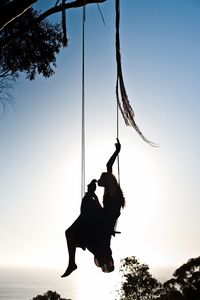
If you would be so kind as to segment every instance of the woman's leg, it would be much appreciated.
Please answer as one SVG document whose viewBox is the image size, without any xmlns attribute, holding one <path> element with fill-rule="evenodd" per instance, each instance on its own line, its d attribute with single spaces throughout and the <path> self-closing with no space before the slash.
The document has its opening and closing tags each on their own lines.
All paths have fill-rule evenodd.
<svg viewBox="0 0 200 300">
<path fill-rule="evenodd" d="M 69 275 L 76 269 L 77 269 L 77 266 L 75 262 L 75 256 L 77 244 L 76 240 L 73 235 L 69 229 L 68 228 L 65 232 L 65 236 L 66 236 L 68 250 L 69 258 L 68 266 L 65 272 L 61 277 L 65 277 Z"/>
</svg>

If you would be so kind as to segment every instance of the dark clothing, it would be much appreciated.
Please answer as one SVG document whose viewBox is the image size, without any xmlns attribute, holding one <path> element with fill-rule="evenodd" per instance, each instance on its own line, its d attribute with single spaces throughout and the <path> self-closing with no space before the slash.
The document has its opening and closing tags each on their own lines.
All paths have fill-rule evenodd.
<svg viewBox="0 0 200 300">
<path fill-rule="evenodd" d="M 111 236 L 114 232 L 115 226 L 117 220 L 120 215 L 121 206 L 120 195 L 118 192 L 111 196 L 109 195 L 105 195 L 104 198 L 103 202 L 104 208 L 103 206 L 104 221 L 106 229 L 106 230 Z"/>
<path fill-rule="evenodd" d="M 74 223 L 66 230 L 71 232 L 78 243 L 78 247 L 80 247 L 84 250 L 89 247 L 95 247 L 92 245 L 96 234 L 97 228 L 97 227 L 101 225 L 99 223 L 102 207 L 98 200 L 98 198 L 95 193 L 86 193 L 83 199 L 82 198 L 81 208 L 81 212 L 79 216 L 74 222 Z"/>
<path fill-rule="evenodd" d="M 81 214 L 88 218 L 92 220 L 96 215 L 97 214 L 101 211 L 102 207 L 100 203 L 99 202 L 98 198 L 95 193 L 86 193 L 83 199 L 82 198 L 81 209 Z"/>
<path fill-rule="evenodd" d="M 109 272 L 113 270 L 114 268 L 114 262 L 112 256 L 112 252 L 110 246 L 111 240 L 111 236 L 114 234 L 116 222 L 118 218 L 120 215 L 121 204 L 120 199 L 120 195 L 117 193 L 112 196 L 108 195 L 104 196 L 104 206 L 102 210 L 101 219 L 101 227 L 99 228 L 98 237 L 98 241 L 101 247 L 98 250 L 95 254 L 95 262 L 97 266 L 101 266 L 103 271 L 105 272 Z"/>
<path fill-rule="evenodd" d="M 67 230 L 71 232 L 79 245 L 76 245 L 84 250 L 87 248 L 94 255 L 94 259 L 95 263 L 98 267 L 101 267 L 104 272 L 109 272 L 114 269 L 114 265 L 112 256 L 112 252 L 110 246 L 111 236 L 113 235 L 116 221 L 120 214 L 120 198 L 117 194 L 110 197 L 111 196 L 104 197 L 104 207 L 101 206 L 95 193 L 87 193 L 82 200 L 81 207 L 81 213 L 75 221 Z"/>
</svg>

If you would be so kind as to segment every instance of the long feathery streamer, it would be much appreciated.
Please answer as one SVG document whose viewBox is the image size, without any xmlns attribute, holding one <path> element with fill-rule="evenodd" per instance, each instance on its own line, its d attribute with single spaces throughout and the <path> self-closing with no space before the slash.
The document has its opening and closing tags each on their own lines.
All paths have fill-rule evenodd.
<svg viewBox="0 0 200 300">
<path fill-rule="evenodd" d="M 120 28 L 120 0 L 116 0 L 116 51 L 117 71 L 116 94 L 117 101 L 119 108 L 124 120 L 126 125 L 131 126 L 133 127 L 142 139 L 150 145 L 155 147 L 157 145 L 156 144 L 152 142 L 144 136 L 137 124 L 136 125 L 135 118 L 135 114 L 132 108 L 127 95 L 123 77 L 121 62 L 120 41 L 119 26 Z"/>
</svg>

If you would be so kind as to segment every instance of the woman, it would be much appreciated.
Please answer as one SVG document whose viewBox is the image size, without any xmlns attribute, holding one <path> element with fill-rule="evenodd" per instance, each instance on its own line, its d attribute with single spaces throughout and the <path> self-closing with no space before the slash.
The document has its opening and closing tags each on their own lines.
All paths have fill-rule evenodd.
<svg viewBox="0 0 200 300">
<path fill-rule="evenodd" d="M 65 232 L 67 243 L 69 258 L 68 266 L 64 274 L 60 277 L 65 277 L 70 275 L 77 267 L 75 260 L 76 247 L 81 247 L 84 251 L 87 247 L 92 253 L 97 248 L 95 235 L 98 230 L 96 229 L 97 225 L 97 221 L 100 217 L 102 207 L 98 200 L 98 198 L 95 193 L 96 187 L 96 180 L 92 180 L 88 186 L 88 190 L 83 199 L 81 205 L 81 212 L 79 216 L 75 221 Z"/>
<path fill-rule="evenodd" d="M 101 268 L 103 272 L 112 272 L 114 269 L 114 265 L 110 243 L 111 237 L 115 232 L 115 226 L 117 219 L 120 215 L 121 207 L 124 207 L 125 201 L 120 187 L 115 177 L 112 173 L 112 167 L 118 154 L 119 154 L 121 147 L 118 139 L 115 145 L 116 149 L 107 164 L 107 172 L 103 173 L 98 181 L 98 185 L 104 187 L 103 208 L 101 206 L 95 193 L 96 187 L 96 180 L 93 180 L 88 186 L 88 191 L 82 201 L 81 209 L 81 213 L 78 219 L 65 231 L 69 255 L 69 261 L 68 266 L 65 272 L 61 277 L 65 277 L 71 274 L 77 267 L 75 260 L 75 255 L 76 247 L 81 247 L 84 251 L 86 247 L 94 256 L 94 260 L 96 265 Z"/>
<path fill-rule="evenodd" d="M 117 142 L 115 145 L 116 149 L 115 151 L 109 160 L 107 164 L 107 172 L 102 173 L 100 178 L 98 181 L 98 185 L 104 188 L 103 205 L 102 214 L 102 225 L 100 235 L 102 241 L 103 247 L 103 251 L 100 256 L 95 256 L 95 261 L 96 265 L 101 267 L 103 272 L 110 272 L 114 270 L 114 264 L 110 247 L 111 236 L 115 234 L 115 228 L 116 222 L 120 214 L 121 208 L 125 207 L 125 199 L 123 195 L 122 191 L 115 177 L 112 173 L 112 167 L 120 151 L 121 147 L 119 140 L 117 138 Z"/>
<path fill-rule="evenodd" d="M 116 149 L 115 151 L 109 160 L 107 164 L 107 172 L 101 174 L 101 176 L 99 180 L 98 181 L 98 185 L 104 187 L 103 205 L 103 209 L 105 217 L 105 221 L 111 224 L 107 227 L 110 229 L 110 233 L 114 235 L 114 229 L 117 219 L 120 215 L 121 207 L 122 209 L 125 205 L 125 199 L 123 195 L 123 193 L 115 177 L 112 173 L 112 167 L 118 154 L 119 154 L 121 147 L 119 140 L 117 138 L 117 142 L 115 145 Z"/>
</svg>

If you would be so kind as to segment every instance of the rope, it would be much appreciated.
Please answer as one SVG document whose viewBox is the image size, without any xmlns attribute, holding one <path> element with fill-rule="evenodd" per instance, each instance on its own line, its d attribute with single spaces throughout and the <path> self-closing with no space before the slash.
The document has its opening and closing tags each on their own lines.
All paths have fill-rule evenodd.
<svg viewBox="0 0 200 300">
<path fill-rule="evenodd" d="M 68 43 L 67 33 L 66 24 L 66 13 L 65 9 L 63 8 L 62 13 L 62 22 L 63 38 L 63 46 L 66 47 Z M 66 1 L 64 0 L 62 0 L 62 3 L 63 7 L 65 6 L 64 5 Z"/>
<path fill-rule="evenodd" d="M 117 123 L 117 138 L 119 141 L 119 109 L 118 102 L 116 102 L 117 112 L 117 117 L 116 115 Z M 117 160 L 117 166 L 118 178 L 118 182 L 120 186 L 120 164 L 119 159 L 119 155 L 118 153 Z"/>
<path fill-rule="evenodd" d="M 97 2 L 97 7 L 99 11 L 100 15 L 102 19 L 103 24 L 106 25 L 104 17 L 100 7 L 98 3 Z"/>
<path fill-rule="evenodd" d="M 120 0 L 116 0 L 115 5 L 116 3 L 116 51 L 117 71 L 116 92 L 116 94 L 117 104 L 119 108 L 124 119 L 126 125 L 132 126 L 143 140 L 152 146 L 156 146 L 156 145 L 145 137 L 137 125 L 135 121 L 135 114 L 130 104 L 126 90 L 123 77 L 121 62 L 120 41 L 120 36 L 119 32 L 120 26 Z"/>
<path fill-rule="evenodd" d="M 81 198 L 83 198 L 85 194 L 85 22 L 86 18 L 85 13 L 85 3 L 83 7 L 82 20 L 82 118 L 81 137 Z"/>
<path fill-rule="evenodd" d="M 116 102 L 117 106 L 116 104 L 117 111 L 116 109 L 117 113 L 116 115 L 117 125 L 116 127 L 117 131 L 117 138 L 119 141 L 119 109 L 118 102 Z M 118 153 L 117 160 L 117 166 L 118 180 L 119 186 L 120 184 L 120 164 L 119 159 L 119 155 Z M 114 235 L 122 232 L 117 231 L 117 228 L 118 218 L 115 223 L 113 236 L 116 236 Z"/>
</svg>

